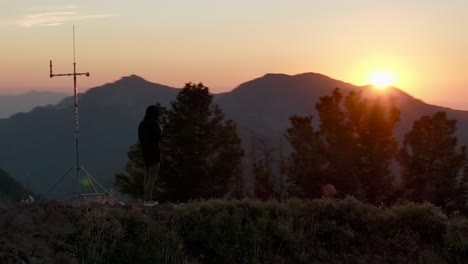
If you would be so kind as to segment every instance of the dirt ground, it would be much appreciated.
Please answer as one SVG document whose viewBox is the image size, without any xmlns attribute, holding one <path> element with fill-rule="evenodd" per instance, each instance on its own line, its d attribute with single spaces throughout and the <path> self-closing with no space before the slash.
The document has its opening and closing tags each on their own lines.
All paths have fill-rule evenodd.
<svg viewBox="0 0 468 264">
<path fill-rule="evenodd" d="M 13 205 L 0 205 L 0 263 L 78 263 L 75 247 L 65 242 L 65 236 L 73 231 L 72 219 L 70 217 L 71 206 L 58 202 L 50 202 L 46 203 L 19 204 Z"/>
</svg>

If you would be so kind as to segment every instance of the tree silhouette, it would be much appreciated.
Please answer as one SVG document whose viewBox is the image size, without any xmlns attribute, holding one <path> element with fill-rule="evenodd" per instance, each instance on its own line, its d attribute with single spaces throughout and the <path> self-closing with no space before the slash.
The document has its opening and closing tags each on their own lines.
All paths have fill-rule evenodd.
<svg viewBox="0 0 468 264">
<path fill-rule="evenodd" d="M 392 197 L 394 186 L 389 164 L 396 158 L 398 150 L 393 131 L 399 119 L 399 111 L 395 106 L 394 98 L 364 98 L 361 91 L 351 91 L 344 98 L 339 89 L 335 89 L 331 96 L 325 96 L 320 98 L 316 106 L 320 119 L 320 131 L 314 131 L 311 116 L 303 117 L 291 116 L 292 128 L 288 128 L 286 136 L 293 149 L 291 156 L 285 170 L 289 177 L 300 186 L 308 197 L 316 197 L 320 195 L 320 189 L 323 184 L 333 184 L 337 189 L 339 195 L 351 194 L 373 203 L 383 202 Z"/>
<path fill-rule="evenodd" d="M 358 171 L 358 158 L 356 154 L 358 152 L 357 135 L 351 122 L 348 117 L 348 113 L 344 111 L 342 92 L 338 88 L 333 91 L 332 96 L 327 96 L 321 97 L 316 105 L 320 123 L 320 129 L 319 133 L 323 148 L 325 159 L 325 164 L 323 168 L 324 177 L 328 183 L 333 184 L 341 195 L 353 195 L 357 197 L 361 197 L 359 180 L 357 175 Z"/>
<path fill-rule="evenodd" d="M 357 138 L 357 144 L 358 148 L 355 154 L 358 158 L 357 163 L 357 176 L 364 193 L 367 201 L 374 203 L 378 203 L 383 202 L 392 197 L 395 187 L 394 182 L 394 178 L 391 173 L 390 165 L 393 160 L 396 160 L 398 152 L 398 144 L 393 132 L 400 117 L 400 112 L 395 105 L 395 99 L 387 97 L 364 98 L 361 91 L 351 91 L 346 97 L 344 103 L 347 114 Z"/>
<path fill-rule="evenodd" d="M 292 147 L 292 152 L 285 165 L 286 166 L 282 169 L 292 182 L 291 183 L 292 191 L 292 195 L 297 195 L 312 198 L 321 196 L 321 187 L 324 182 L 323 176 L 321 171 L 321 167 L 324 162 L 322 148 L 319 137 L 319 133 L 313 129 L 312 122 L 312 116 L 307 116 L 303 117 L 297 116 L 292 116 L 290 120 L 292 127 L 287 129 L 286 138 Z M 297 188 L 300 190 L 295 190 Z"/>
<path fill-rule="evenodd" d="M 129 195 L 133 198 L 143 198 L 144 193 L 143 189 L 144 171 L 144 165 L 142 153 L 140 144 L 137 143 L 129 147 L 131 149 L 127 152 L 128 160 L 126 166 L 126 173 L 117 173 L 115 176 L 115 185 L 120 192 Z"/>
<path fill-rule="evenodd" d="M 403 185 L 407 192 L 408 199 L 415 201 L 428 201 L 440 206 L 457 203 L 464 204 L 466 196 L 466 157 L 465 146 L 457 148 L 456 125 L 456 120 L 449 120 L 444 112 L 438 112 L 431 116 L 424 116 L 414 122 L 411 130 L 405 135 L 401 152 L 401 160 Z M 461 173 L 465 168 L 465 174 Z"/>
<path fill-rule="evenodd" d="M 251 144 L 251 150 L 250 157 L 252 164 L 252 172 L 255 179 L 254 191 L 255 197 L 263 200 L 267 200 L 272 198 L 281 192 L 276 189 L 277 188 L 280 187 L 279 179 L 275 178 L 274 168 L 275 160 L 274 161 L 275 148 L 271 147 L 266 140 L 263 139 L 256 135 L 252 131 Z"/>
<path fill-rule="evenodd" d="M 209 89 L 201 84 L 188 83 L 179 93 L 175 101 L 171 105 L 171 110 L 161 109 L 160 122 L 163 129 L 161 148 L 161 164 L 158 184 L 161 190 L 159 198 L 163 200 L 184 201 L 191 199 L 219 197 L 231 192 L 236 196 L 241 189 L 241 159 L 243 155 L 240 139 L 237 133 L 236 126 L 232 120 L 225 121 L 223 111 L 216 105 L 212 105 L 213 96 L 209 93 Z M 137 146 L 132 146 L 128 154 L 129 160 L 127 164 L 126 173 L 116 175 L 116 185 L 121 192 L 128 193 L 135 197 L 139 196 L 142 188 L 143 166 L 141 155 Z"/>
</svg>

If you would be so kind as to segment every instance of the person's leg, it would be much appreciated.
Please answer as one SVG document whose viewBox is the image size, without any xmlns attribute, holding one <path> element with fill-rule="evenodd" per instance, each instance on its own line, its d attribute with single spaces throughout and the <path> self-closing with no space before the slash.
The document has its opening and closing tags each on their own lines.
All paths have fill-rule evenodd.
<svg viewBox="0 0 468 264">
<path fill-rule="evenodd" d="M 143 189 L 143 200 L 144 202 L 148 200 L 149 200 L 148 193 L 148 182 L 150 170 L 150 166 L 146 166 L 145 164 L 144 170 L 144 174 Z"/>
<path fill-rule="evenodd" d="M 148 185 L 147 190 L 148 199 L 150 200 L 152 199 L 152 195 L 159 172 L 160 163 L 159 162 L 155 164 L 150 166 L 149 169 L 149 175 L 147 185 Z"/>
</svg>

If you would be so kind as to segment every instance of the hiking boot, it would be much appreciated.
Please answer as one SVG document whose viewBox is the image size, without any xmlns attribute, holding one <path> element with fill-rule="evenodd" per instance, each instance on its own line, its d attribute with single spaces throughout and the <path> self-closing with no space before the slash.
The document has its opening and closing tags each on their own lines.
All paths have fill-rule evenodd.
<svg viewBox="0 0 468 264">
<path fill-rule="evenodd" d="M 144 201 L 143 206 L 150 206 L 148 207 L 159 205 L 159 202 L 158 201 L 148 200 L 149 201 Z"/>
</svg>

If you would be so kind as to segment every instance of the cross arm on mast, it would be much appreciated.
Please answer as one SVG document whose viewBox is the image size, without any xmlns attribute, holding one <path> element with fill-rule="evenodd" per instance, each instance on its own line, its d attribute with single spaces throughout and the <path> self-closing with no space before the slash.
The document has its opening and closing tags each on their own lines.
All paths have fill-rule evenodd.
<svg viewBox="0 0 468 264">
<path fill-rule="evenodd" d="M 53 74 L 52 65 L 52 60 L 50 60 L 50 78 L 54 77 L 67 76 L 80 76 L 85 75 L 83 76 L 89 77 L 90 75 L 90 73 L 89 72 L 81 73 L 75 73 L 77 72 L 71 73 L 57 74 Z"/>
</svg>

